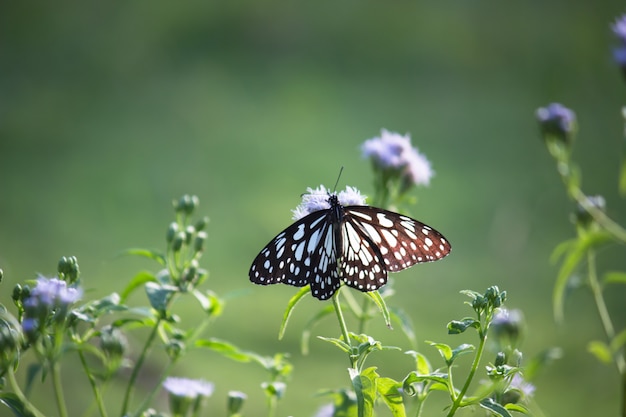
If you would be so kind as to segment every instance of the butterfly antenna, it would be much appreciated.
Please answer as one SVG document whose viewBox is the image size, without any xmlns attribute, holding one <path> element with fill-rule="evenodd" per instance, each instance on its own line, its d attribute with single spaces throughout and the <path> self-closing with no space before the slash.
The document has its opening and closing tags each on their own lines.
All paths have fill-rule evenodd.
<svg viewBox="0 0 626 417">
<path fill-rule="evenodd" d="M 333 189 L 333 193 L 336 192 L 336 188 L 340 179 L 342 173 L 344 168 L 345 167 L 341 166 L 340 171 L 335 184 Z"/>
</svg>

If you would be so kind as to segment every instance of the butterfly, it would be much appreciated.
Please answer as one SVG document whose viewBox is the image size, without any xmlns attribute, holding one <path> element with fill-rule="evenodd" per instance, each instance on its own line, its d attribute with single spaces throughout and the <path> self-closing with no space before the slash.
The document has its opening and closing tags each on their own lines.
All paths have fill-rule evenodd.
<svg viewBox="0 0 626 417">
<path fill-rule="evenodd" d="M 298 287 L 310 285 L 312 295 L 320 300 L 330 299 L 342 283 L 363 292 L 375 291 L 386 284 L 388 272 L 396 272 L 420 263 L 436 261 L 450 254 L 451 245 L 441 233 L 429 226 L 402 214 L 366 205 L 341 205 L 337 193 L 328 193 L 324 206 L 329 208 L 318 209 L 298 220 L 275 237 L 261 250 L 251 265 L 249 277 L 253 283 L 263 285 L 282 283 Z"/>
</svg>

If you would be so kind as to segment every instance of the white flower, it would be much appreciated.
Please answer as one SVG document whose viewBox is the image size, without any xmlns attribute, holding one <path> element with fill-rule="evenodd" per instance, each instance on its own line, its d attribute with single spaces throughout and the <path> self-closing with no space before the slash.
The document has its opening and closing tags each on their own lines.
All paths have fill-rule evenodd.
<svg viewBox="0 0 626 417">
<path fill-rule="evenodd" d="M 207 397 L 213 394 L 214 384 L 203 380 L 175 377 L 168 377 L 163 383 L 164 388 L 171 394 L 178 397 L 195 398 L 199 396 Z"/>
<path fill-rule="evenodd" d="M 292 211 L 293 215 L 293 220 L 298 220 L 312 213 L 317 211 L 330 209 L 329 199 L 332 194 L 325 186 L 321 185 L 317 189 L 307 188 L 307 193 L 303 194 L 301 203 Z M 338 193 L 337 197 L 341 205 L 365 205 L 366 197 L 361 194 L 359 190 L 354 187 L 347 186 L 345 190 Z"/>
</svg>

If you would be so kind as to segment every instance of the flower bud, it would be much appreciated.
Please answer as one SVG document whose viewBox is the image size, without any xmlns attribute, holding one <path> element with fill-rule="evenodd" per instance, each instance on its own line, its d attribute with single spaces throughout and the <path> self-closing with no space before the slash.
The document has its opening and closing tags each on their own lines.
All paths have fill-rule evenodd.
<svg viewBox="0 0 626 417">
<path fill-rule="evenodd" d="M 506 362 L 506 356 L 504 352 L 498 352 L 496 356 L 495 363 L 494 363 L 496 367 L 498 367 L 504 365 Z"/>
<path fill-rule="evenodd" d="M 186 239 L 186 237 L 185 233 L 181 231 L 177 233 L 172 243 L 172 248 L 174 252 L 176 252 L 180 251 Z"/>
<path fill-rule="evenodd" d="M 174 204 L 176 212 L 181 212 L 188 215 L 192 214 L 195 209 L 199 204 L 199 200 L 197 196 L 193 195 L 192 196 L 188 195 L 184 195 Z"/>
<path fill-rule="evenodd" d="M 0 374 L 4 374 L 7 368 L 13 365 L 13 363 L 17 357 L 18 352 L 18 348 L 20 344 L 20 335 L 18 330 L 13 327 L 6 320 L 0 320 Z M 14 319 L 10 318 L 13 322 Z"/>
<path fill-rule="evenodd" d="M 203 251 L 204 247 L 204 244 L 208 236 L 206 232 L 202 231 L 201 231 L 197 233 L 197 234 L 194 241 L 194 251 L 199 252 Z"/>
<path fill-rule="evenodd" d="M 590 226 L 593 222 L 593 218 L 591 214 L 581 205 L 577 203 L 576 214 L 576 222 L 580 227 L 586 228 Z M 598 195 L 596 196 L 587 196 L 586 198 L 588 203 L 602 212 L 605 212 L 606 208 L 606 202 L 603 196 Z"/>
<path fill-rule="evenodd" d="M 621 69 L 625 79 L 626 79 L 626 14 L 620 17 L 612 26 L 612 29 L 618 41 L 618 45 L 613 48 L 613 56 L 615 61 Z"/>
<path fill-rule="evenodd" d="M 0 283 L 2 282 L 3 278 L 3 271 L 0 267 Z"/>
<path fill-rule="evenodd" d="M 195 227 L 196 230 L 199 231 L 204 230 L 204 229 L 207 225 L 209 222 L 209 218 L 205 216 L 196 222 Z"/>
<path fill-rule="evenodd" d="M 167 243 L 172 243 L 172 242 L 176 236 L 179 230 L 179 226 L 177 222 L 172 222 L 169 226 L 166 235 L 166 239 Z"/>
<path fill-rule="evenodd" d="M 79 267 L 76 256 L 71 256 L 69 257 L 63 257 L 59 260 L 57 269 L 59 273 L 59 277 L 68 283 L 71 284 L 77 281 L 79 276 Z"/>
<path fill-rule="evenodd" d="M 231 416 L 239 414 L 247 397 L 245 393 L 238 391 L 229 391 L 228 396 L 228 401 L 227 405 L 228 409 L 228 415 Z"/>
<path fill-rule="evenodd" d="M 109 325 L 103 327 L 100 333 L 100 346 L 103 352 L 110 358 L 114 360 L 121 360 L 127 348 L 128 344 L 127 338 L 119 328 Z"/>
<path fill-rule="evenodd" d="M 501 346 L 510 346 L 515 347 L 518 343 L 524 332 L 524 319 L 521 310 L 509 310 L 502 308 L 497 311 L 491 323 L 490 327 Z"/>
</svg>

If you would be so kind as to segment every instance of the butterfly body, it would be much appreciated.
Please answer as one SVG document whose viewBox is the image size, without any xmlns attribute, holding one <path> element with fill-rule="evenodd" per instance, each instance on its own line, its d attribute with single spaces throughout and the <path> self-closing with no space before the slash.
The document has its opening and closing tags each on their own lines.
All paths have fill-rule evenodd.
<svg viewBox="0 0 626 417">
<path fill-rule="evenodd" d="M 416 220 L 400 214 L 370 206 L 354 205 L 343 206 L 335 193 L 327 195 L 330 208 L 314 211 L 297 221 L 280 233 L 266 245 L 253 262 L 249 273 L 250 281 L 263 285 L 282 283 L 299 287 L 310 285 L 312 295 L 321 300 L 330 299 L 343 282 L 347 285 L 363 292 L 374 291 L 386 284 L 388 271 L 395 272 L 419 263 L 434 261 L 445 257 L 450 251 L 450 244 L 438 231 Z"/>
</svg>

